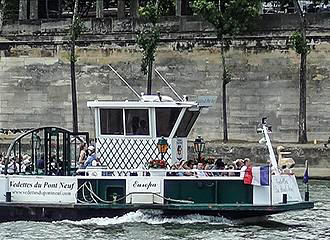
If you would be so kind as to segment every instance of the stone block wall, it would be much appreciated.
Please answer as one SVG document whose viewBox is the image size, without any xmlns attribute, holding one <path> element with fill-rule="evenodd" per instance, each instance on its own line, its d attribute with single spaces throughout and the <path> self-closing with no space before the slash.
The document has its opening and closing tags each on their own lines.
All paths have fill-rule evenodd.
<svg viewBox="0 0 330 240">
<path fill-rule="evenodd" d="M 12 27 L 4 26 L 5 39 L 0 44 L 0 128 L 26 128 L 53 125 L 71 129 L 72 123 L 69 55 L 65 32 L 69 25 L 64 19 L 61 23 L 49 23 L 41 22 L 23 30 L 26 23 Z M 290 47 L 287 33 L 265 34 L 269 29 L 259 36 L 244 36 L 230 40 L 230 47 L 226 57 L 233 80 L 227 85 L 228 107 L 229 139 L 239 141 L 256 141 L 260 138 L 256 133 L 256 127 L 262 116 L 268 116 L 273 128 L 273 140 L 284 142 L 297 142 L 299 95 L 299 56 Z M 202 135 L 206 140 L 217 141 L 223 138 L 222 119 L 221 79 L 222 69 L 220 65 L 219 44 L 208 30 L 209 26 L 195 18 L 186 18 L 178 21 L 174 18 L 168 20 L 168 24 L 164 24 L 167 30 L 162 33 L 162 41 L 158 49 L 155 66 L 181 95 L 187 95 L 193 100 L 202 95 L 218 96 L 217 103 L 206 112 L 202 113 L 189 138 L 193 139 L 198 135 Z M 138 21 L 109 19 L 104 21 L 109 28 L 103 27 L 95 20 L 89 22 L 92 34 L 85 34 L 78 43 L 77 81 L 79 130 L 89 131 L 93 137 L 93 114 L 86 104 L 88 100 L 103 99 L 114 100 L 135 99 L 130 91 L 106 65 L 110 64 L 139 92 L 145 92 L 146 78 L 140 71 L 141 54 L 134 41 L 132 26 L 138 27 Z M 311 32 L 308 37 L 313 38 L 313 49 L 308 56 L 307 99 L 307 124 L 309 140 L 326 141 L 329 137 L 330 105 L 330 78 L 330 47 L 327 33 L 321 32 Z M 156 75 L 153 82 L 153 92 L 159 91 L 163 94 L 175 97 Z M 313 26 L 325 26 L 330 18 L 310 19 Z M 291 16 L 283 31 L 292 30 L 296 20 Z M 277 29 L 279 22 L 271 24 Z M 189 32 L 192 25 L 196 32 Z M 262 23 L 259 29 L 263 29 L 266 25 Z"/>
<path fill-rule="evenodd" d="M 268 116 L 274 130 L 273 137 L 275 141 L 293 142 L 297 140 L 299 96 L 298 78 L 299 58 L 292 50 L 254 51 L 244 51 L 232 47 L 226 55 L 233 80 L 228 85 L 228 96 L 229 138 L 233 140 L 245 140 L 254 141 L 258 139 L 255 130 L 261 117 Z M 55 49 L 33 48 L 21 46 L 9 50 L 0 60 L 0 128 L 21 128 L 54 125 L 71 129 L 71 109 L 70 66 L 68 60 L 68 52 L 61 46 Z M 106 65 L 110 64 L 139 92 L 145 92 L 146 78 L 140 71 L 141 54 L 135 45 L 124 47 L 102 46 L 91 46 L 78 48 L 77 80 L 78 98 L 79 129 L 93 132 L 93 114 L 86 106 L 87 100 L 104 99 L 112 100 L 135 99 L 130 91 Z M 218 140 L 222 138 L 221 82 L 220 77 L 222 72 L 219 62 L 219 51 L 216 47 L 206 48 L 197 43 L 188 50 L 177 49 L 171 44 L 162 44 L 157 54 L 156 67 L 181 95 L 188 95 L 192 100 L 201 95 L 218 96 L 217 104 L 201 115 L 192 132 L 191 139 L 201 134 L 207 140 Z M 308 77 L 307 122 L 309 139 L 325 140 L 329 137 L 330 105 L 329 78 L 330 68 L 328 52 L 330 48 L 329 43 L 319 43 L 308 57 Z M 153 84 L 153 92 L 159 91 L 163 94 L 174 96 L 156 75 Z"/>
</svg>

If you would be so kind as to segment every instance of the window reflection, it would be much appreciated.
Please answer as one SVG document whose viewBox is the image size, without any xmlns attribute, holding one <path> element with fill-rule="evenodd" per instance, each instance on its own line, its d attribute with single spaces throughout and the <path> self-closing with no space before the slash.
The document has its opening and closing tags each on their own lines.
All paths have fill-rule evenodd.
<svg viewBox="0 0 330 240">
<path fill-rule="evenodd" d="M 123 110 L 121 109 L 100 109 L 100 118 L 101 134 L 121 135 L 125 134 L 124 133 L 123 122 Z"/>
<path fill-rule="evenodd" d="M 175 136 L 180 137 L 187 137 L 197 118 L 200 112 L 198 111 L 189 111 L 189 109 L 187 109 L 179 125 L 176 133 Z"/>
<path fill-rule="evenodd" d="M 126 135 L 149 135 L 149 123 L 148 110 L 146 109 L 126 109 L 125 112 L 125 121 Z"/>
<path fill-rule="evenodd" d="M 170 134 L 178 117 L 181 110 L 181 108 L 156 108 L 156 125 L 157 137 L 162 137 L 160 136 L 169 137 Z"/>
</svg>

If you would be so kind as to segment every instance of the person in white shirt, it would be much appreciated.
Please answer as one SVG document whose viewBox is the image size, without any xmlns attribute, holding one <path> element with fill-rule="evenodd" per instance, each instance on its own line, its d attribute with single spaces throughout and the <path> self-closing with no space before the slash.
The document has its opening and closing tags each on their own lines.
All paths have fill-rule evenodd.
<svg viewBox="0 0 330 240">
<path fill-rule="evenodd" d="M 204 165 L 202 162 L 199 162 L 197 165 L 197 169 L 200 170 L 196 172 L 197 176 L 202 177 L 209 176 L 203 171 L 205 166 Z"/>
<path fill-rule="evenodd" d="M 245 173 L 246 170 L 250 162 L 250 159 L 249 158 L 245 158 L 243 163 L 245 164 L 241 167 L 240 177 L 244 177 Z"/>
</svg>

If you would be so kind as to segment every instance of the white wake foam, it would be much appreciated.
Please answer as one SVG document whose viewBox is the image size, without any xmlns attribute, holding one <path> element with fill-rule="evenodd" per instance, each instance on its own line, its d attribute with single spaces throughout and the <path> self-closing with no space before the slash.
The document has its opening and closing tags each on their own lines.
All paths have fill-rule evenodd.
<svg viewBox="0 0 330 240">
<path fill-rule="evenodd" d="M 127 223 L 144 223 L 153 225 L 166 224 L 172 223 L 175 224 L 183 224 L 202 223 L 215 224 L 228 225 L 232 225 L 232 221 L 222 217 L 209 216 L 199 215 L 197 214 L 180 217 L 165 217 L 160 214 L 163 212 L 156 210 L 139 210 L 137 211 L 128 213 L 124 215 L 119 217 L 107 218 L 93 218 L 85 220 L 77 221 L 72 221 L 66 220 L 58 222 L 59 223 L 78 225 L 97 225 L 101 226 L 122 224 Z"/>
</svg>

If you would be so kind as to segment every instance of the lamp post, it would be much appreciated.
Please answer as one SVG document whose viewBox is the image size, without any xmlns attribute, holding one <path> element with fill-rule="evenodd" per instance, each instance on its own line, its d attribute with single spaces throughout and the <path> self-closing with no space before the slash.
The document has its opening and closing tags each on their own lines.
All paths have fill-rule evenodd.
<svg viewBox="0 0 330 240">
<path fill-rule="evenodd" d="M 204 152 L 205 148 L 205 142 L 201 136 L 199 136 L 195 139 L 194 144 L 194 150 L 196 154 L 197 152 L 198 156 L 198 162 L 201 162 L 201 154 Z"/>
<path fill-rule="evenodd" d="M 167 151 L 168 149 L 168 145 L 167 140 L 163 137 L 162 137 L 158 140 L 157 147 L 158 149 L 161 154 L 161 160 L 163 160 L 164 156 L 164 155 Z"/>
</svg>

